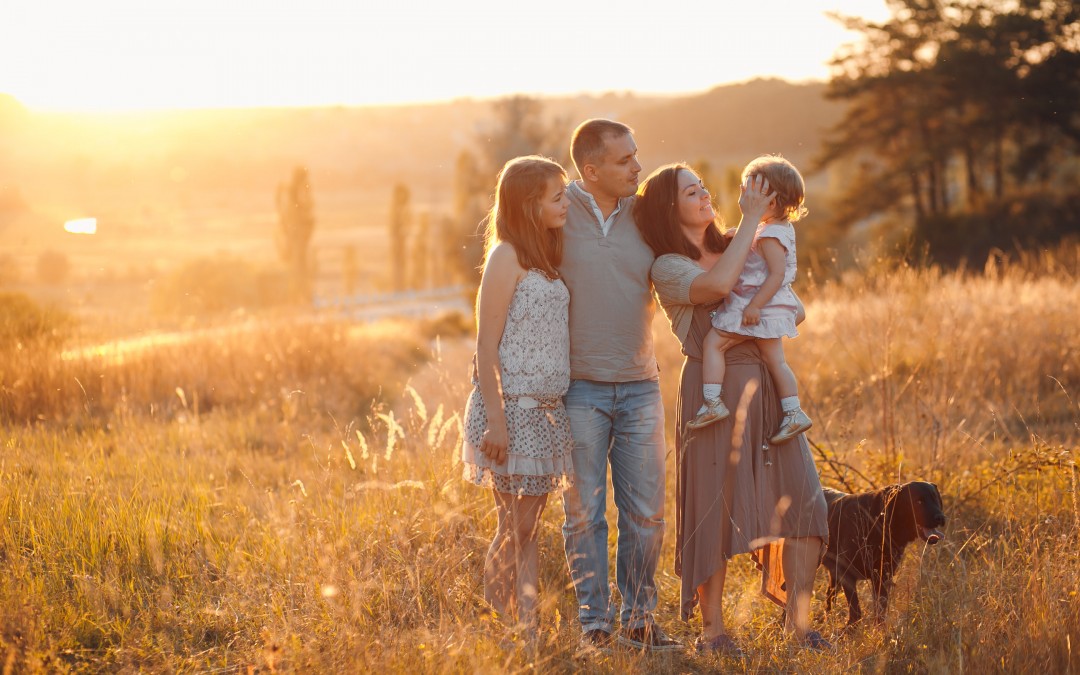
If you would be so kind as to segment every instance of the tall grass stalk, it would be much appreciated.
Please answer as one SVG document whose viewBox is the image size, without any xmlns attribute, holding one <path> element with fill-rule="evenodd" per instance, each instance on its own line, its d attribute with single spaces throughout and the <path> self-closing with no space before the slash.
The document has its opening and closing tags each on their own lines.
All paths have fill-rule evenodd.
<svg viewBox="0 0 1080 675">
<path fill-rule="evenodd" d="M 559 501 L 551 499 L 540 530 L 541 638 L 532 650 L 484 611 L 481 567 L 496 520 L 490 495 L 462 481 L 458 458 L 471 343 L 469 337 L 428 340 L 421 329 L 399 324 L 374 338 L 351 335 L 347 326 L 314 327 L 148 354 L 126 364 L 45 360 L 4 366 L 0 498 L 0 660 L 12 672 L 91 671 L 308 672 L 706 672 L 715 670 L 821 672 L 1066 672 L 1080 669 L 1080 591 L 1077 445 L 1080 435 L 1077 277 L 1033 269 L 1030 261 L 979 275 L 902 267 L 873 267 L 807 291 L 808 319 L 787 351 L 816 422 L 810 439 L 819 449 L 824 484 L 857 489 L 918 478 L 938 482 L 949 519 L 945 541 L 933 547 L 911 546 L 901 569 L 886 622 L 846 634 L 831 655 L 797 651 L 777 632 L 777 610 L 758 595 L 759 576 L 744 556 L 731 562 L 726 590 L 730 626 L 751 655 L 744 663 L 720 662 L 690 651 L 657 658 L 623 651 L 587 663 L 577 660 L 576 606 L 562 551 Z M 658 577 L 658 619 L 687 643 L 700 631 L 700 619 L 678 623 L 678 580 L 672 572 L 673 537 L 669 528 Z M 672 412 L 680 354 L 660 318 L 655 327 L 667 408 Z M 839 635 L 847 616 L 843 608 L 823 616 L 823 572 L 813 602 L 814 623 L 830 636 Z M 674 518 L 674 471 L 669 466 L 668 519 Z"/>
</svg>

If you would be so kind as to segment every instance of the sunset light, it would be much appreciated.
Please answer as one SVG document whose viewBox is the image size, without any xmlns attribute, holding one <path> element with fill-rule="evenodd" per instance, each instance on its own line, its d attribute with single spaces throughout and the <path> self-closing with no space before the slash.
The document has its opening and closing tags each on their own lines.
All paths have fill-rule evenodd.
<svg viewBox="0 0 1080 675">
<path fill-rule="evenodd" d="M 12 95 L 29 108 L 72 111 L 108 111 L 183 108 L 392 104 L 512 95 L 560 95 L 593 92 L 687 93 L 757 77 L 778 77 L 794 81 L 828 78 L 827 61 L 838 46 L 855 38 L 824 13 L 831 11 L 877 19 L 887 15 L 883 0 L 793 0 L 746 4 L 700 2 L 689 12 L 663 10 L 639 0 L 574 3 L 556 0 L 541 11 L 489 0 L 435 4 L 420 11 L 412 5 L 321 0 L 301 5 L 274 1 L 256 4 L 169 1 L 150 3 L 117 0 L 83 3 L 48 0 L 19 4 L 0 24 L 0 92 Z M 591 21 L 602 27 L 588 37 L 573 28 Z"/>
<path fill-rule="evenodd" d="M 80 218 L 67 221 L 64 225 L 65 231 L 74 234 L 84 234 L 91 235 L 96 233 L 97 229 L 97 218 Z"/>
<path fill-rule="evenodd" d="M 397 2 L 342 0 L 0 0 L 0 662 L 0 673 L 84 672 L 461 673 L 885 672 L 1080 673 L 1080 188 L 1080 0 L 592 0 Z"/>
</svg>

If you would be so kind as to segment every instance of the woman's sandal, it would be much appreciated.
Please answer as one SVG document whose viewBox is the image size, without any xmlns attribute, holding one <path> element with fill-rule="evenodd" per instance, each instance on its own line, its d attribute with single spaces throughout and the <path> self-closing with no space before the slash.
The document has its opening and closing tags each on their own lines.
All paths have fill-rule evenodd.
<svg viewBox="0 0 1080 675">
<path fill-rule="evenodd" d="M 817 631 L 810 631 L 805 636 L 800 644 L 803 649 L 828 652 L 833 650 L 834 646 Z"/>
<path fill-rule="evenodd" d="M 725 634 L 721 634 L 709 639 L 703 637 L 698 639 L 696 643 L 696 650 L 700 653 L 708 653 L 720 656 L 738 659 L 742 659 L 746 658 L 746 654 L 731 637 Z"/>
</svg>

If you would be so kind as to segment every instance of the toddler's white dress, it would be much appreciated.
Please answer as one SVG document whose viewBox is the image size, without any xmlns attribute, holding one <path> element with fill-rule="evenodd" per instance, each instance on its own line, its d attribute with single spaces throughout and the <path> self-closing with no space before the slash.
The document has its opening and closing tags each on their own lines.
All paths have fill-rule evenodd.
<svg viewBox="0 0 1080 675">
<path fill-rule="evenodd" d="M 714 313 L 712 319 L 712 326 L 721 331 L 758 338 L 798 337 L 795 321 L 798 303 L 791 287 L 797 271 L 794 226 L 788 222 L 759 224 L 747 261 L 736 286 L 726 300 Z M 752 326 L 741 325 L 743 312 L 766 279 L 769 271 L 765 259 L 760 255 L 759 246 L 762 238 L 773 238 L 778 240 L 785 250 L 785 267 L 783 284 L 766 306 L 762 307 L 760 324 Z"/>
</svg>

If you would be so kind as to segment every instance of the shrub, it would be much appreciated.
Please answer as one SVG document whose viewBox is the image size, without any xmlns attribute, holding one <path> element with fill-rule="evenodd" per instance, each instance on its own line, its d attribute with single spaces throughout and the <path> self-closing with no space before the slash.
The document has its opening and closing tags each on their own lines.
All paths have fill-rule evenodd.
<svg viewBox="0 0 1080 675">
<path fill-rule="evenodd" d="M 19 271 L 17 262 L 12 254 L 4 253 L 0 255 L 0 285 L 13 284 L 19 282 Z"/>
<path fill-rule="evenodd" d="M 288 299 L 289 281 L 284 271 L 260 268 L 234 256 L 220 255 L 213 258 L 206 258 L 190 261 L 156 283 L 151 296 L 151 308 L 156 314 L 175 315 L 200 315 L 220 313 L 241 309 L 255 309 L 269 307 Z"/>
<path fill-rule="evenodd" d="M 1080 229 L 1080 195 L 1061 197 L 1040 193 L 1007 197 L 988 205 L 980 212 L 941 215 L 925 218 L 917 224 L 913 235 L 916 241 L 924 243 L 932 260 L 937 263 L 949 267 L 965 264 L 981 265 L 992 251 L 1003 249 L 1021 251 L 1056 245 Z"/>
<path fill-rule="evenodd" d="M 23 293 L 0 292 L 0 352 L 28 347 L 34 345 L 59 346 L 69 335 L 73 321 L 70 315 L 57 309 L 40 306 Z"/>
</svg>

